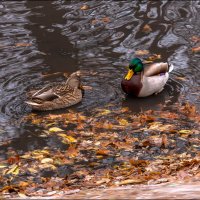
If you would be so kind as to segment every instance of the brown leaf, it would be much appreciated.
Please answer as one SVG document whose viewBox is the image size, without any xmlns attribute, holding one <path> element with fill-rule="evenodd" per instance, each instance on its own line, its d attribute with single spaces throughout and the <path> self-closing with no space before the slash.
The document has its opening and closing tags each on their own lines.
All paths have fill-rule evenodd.
<svg viewBox="0 0 200 200">
<path fill-rule="evenodd" d="M 147 24 L 143 27 L 142 32 L 149 33 L 152 31 L 152 27 L 151 29 L 150 25 Z"/>
<path fill-rule="evenodd" d="M 153 54 L 153 55 L 148 57 L 146 60 L 149 61 L 154 61 L 160 59 L 161 59 L 161 55 L 159 54 Z"/>
<path fill-rule="evenodd" d="M 116 184 L 119 185 L 123 185 L 132 184 L 136 184 L 139 183 L 137 184 L 144 182 L 145 182 L 145 180 L 137 178 L 133 179 L 130 179 L 124 180 Z"/>
<path fill-rule="evenodd" d="M 102 178 L 101 180 L 97 181 L 96 180 L 96 185 L 101 185 L 101 184 L 110 182 L 110 179 L 108 178 Z"/>
<path fill-rule="evenodd" d="M 86 5 L 81 6 L 80 10 L 88 10 L 89 8 L 89 6 L 85 4 Z"/>
<path fill-rule="evenodd" d="M 131 165 L 136 167 L 141 166 L 146 166 L 149 162 L 145 160 L 138 160 L 130 159 L 129 161 Z"/>
<path fill-rule="evenodd" d="M 185 81 L 186 81 L 186 78 L 185 77 L 177 76 L 175 78 L 176 80 Z"/>
<path fill-rule="evenodd" d="M 17 155 L 15 156 L 9 157 L 8 159 L 8 163 L 11 164 L 18 163 L 20 159 L 21 158 Z"/>
<path fill-rule="evenodd" d="M 166 134 L 163 134 L 162 137 L 162 145 L 165 147 L 163 148 L 167 148 L 168 144 L 168 139 Z"/>
<path fill-rule="evenodd" d="M 198 36 L 192 36 L 191 40 L 194 42 L 200 42 L 200 37 Z"/>
<path fill-rule="evenodd" d="M 108 17 L 104 17 L 100 20 L 106 23 L 110 22 L 110 18 Z"/>
<path fill-rule="evenodd" d="M 24 181 L 20 181 L 18 184 L 18 186 L 23 188 L 28 186 L 30 183 Z"/>
<path fill-rule="evenodd" d="M 79 150 L 75 148 L 75 145 L 69 145 L 71 146 L 67 149 L 66 154 L 68 157 L 73 158 L 77 156 L 79 152 Z"/>
</svg>

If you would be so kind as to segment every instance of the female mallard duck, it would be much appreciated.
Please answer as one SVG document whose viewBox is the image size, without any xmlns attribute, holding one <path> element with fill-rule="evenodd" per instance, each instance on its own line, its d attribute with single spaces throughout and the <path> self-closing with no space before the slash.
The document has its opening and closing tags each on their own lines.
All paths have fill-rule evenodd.
<svg viewBox="0 0 200 200">
<path fill-rule="evenodd" d="M 81 87 L 79 74 L 80 73 L 76 72 L 72 74 L 71 74 L 67 80 L 58 84 L 54 83 L 46 86 L 39 90 L 29 92 L 30 98 L 29 97 L 30 100 L 25 102 L 31 106 L 33 110 L 51 110 L 63 108 L 79 103 L 82 99 L 82 87 Z"/>
<path fill-rule="evenodd" d="M 123 90 L 125 93 L 139 97 L 144 97 L 159 93 L 160 92 L 164 89 L 164 85 L 165 85 L 169 77 L 169 72 L 173 71 L 173 66 L 163 62 L 150 64 L 144 67 L 143 63 L 142 62 L 139 58 L 135 58 L 130 61 L 129 68 L 129 70 L 126 76 L 122 79 L 121 86 Z"/>
</svg>

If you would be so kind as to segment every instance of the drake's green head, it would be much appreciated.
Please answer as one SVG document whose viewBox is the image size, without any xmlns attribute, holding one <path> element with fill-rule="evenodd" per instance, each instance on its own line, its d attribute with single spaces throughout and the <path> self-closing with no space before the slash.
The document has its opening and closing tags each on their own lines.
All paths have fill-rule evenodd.
<svg viewBox="0 0 200 200">
<path fill-rule="evenodd" d="M 142 61 L 138 58 L 134 58 L 133 60 L 132 58 L 129 64 L 129 70 L 125 78 L 126 80 L 130 80 L 131 78 L 134 74 L 135 73 L 143 71 L 143 65 Z"/>
</svg>

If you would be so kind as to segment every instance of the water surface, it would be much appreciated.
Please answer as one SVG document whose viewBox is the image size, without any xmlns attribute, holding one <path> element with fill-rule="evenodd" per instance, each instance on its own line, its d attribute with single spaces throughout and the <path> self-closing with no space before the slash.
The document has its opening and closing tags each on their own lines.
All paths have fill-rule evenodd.
<svg viewBox="0 0 200 200">
<path fill-rule="evenodd" d="M 120 107 L 129 107 L 134 113 L 150 109 L 159 109 L 158 105 L 162 104 L 170 109 L 170 105 L 176 102 L 184 102 L 188 101 L 199 108 L 200 103 L 199 94 L 199 74 L 200 76 L 199 63 L 200 54 L 191 52 L 192 47 L 199 46 L 200 42 L 196 42 L 190 39 L 194 36 L 199 36 L 200 30 L 200 1 L 84 1 L 61 1 L 4 1 L 0 3 L 0 94 L 1 98 L 0 105 L 0 141 L 3 142 L 12 140 L 11 146 L 16 149 L 30 150 L 48 145 L 56 147 L 62 145 L 55 140 L 37 138 L 41 128 L 21 121 L 22 117 L 32 111 L 24 103 L 26 93 L 31 87 L 52 81 L 53 77 L 46 80 L 42 79 L 43 74 L 59 72 L 66 72 L 70 73 L 79 70 L 83 73 L 81 79 L 84 85 L 90 86 L 94 89 L 85 91 L 84 100 L 71 108 L 76 111 L 89 112 L 94 108 L 103 107 L 110 103 Z M 137 50 L 149 50 L 151 54 L 160 54 L 163 60 L 174 64 L 175 68 L 163 92 L 158 95 L 142 99 L 132 98 L 127 98 L 121 90 L 120 81 L 126 71 L 126 66 Z M 141 31 L 147 23 L 153 30 L 149 34 Z M 67 112 L 67 108 L 54 112 L 59 113 Z M 7 150 L 8 146 L 2 146 L 1 151 Z M 84 5 L 88 5 L 86 10 L 80 8 Z"/>
</svg>

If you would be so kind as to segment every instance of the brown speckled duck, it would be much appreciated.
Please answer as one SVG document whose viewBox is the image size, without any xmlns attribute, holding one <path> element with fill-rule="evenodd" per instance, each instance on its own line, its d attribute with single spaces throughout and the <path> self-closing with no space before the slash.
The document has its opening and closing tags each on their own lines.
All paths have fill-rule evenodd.
<svg viewBox="0 0 200 200">
<path fill-rule="evenodd" d="M 47 85 L 41 89 L 32 91 L 28 93 L 28 96 L 29 100 L 25 102 L 31 106 L 33 110 L 39 110 L 41 111 L 58 109 L 68 107 L 78 103 L 82 100 L 82 88 L 80 82 L 80 72 L 76 72 L 71 74 L 67 80 L 58 84 L 56 83 L 52 83 L 48 85 Z"/>
<path fill-rule="evenodd" d="M 150 64 L 145 66 L 139 58 L 135 58 L 130 61 L 129 66 L 129 70 L 126 76 L 122 79 L 121 84 L 122 89 L 125 93 L 138 97 L 145 97 L 149 96 L 153 94 L 156 94 L 162 91 L 169 77 L 169 72 L 173 71 L 173 66 L 163 62 Z"/>
</svg>

